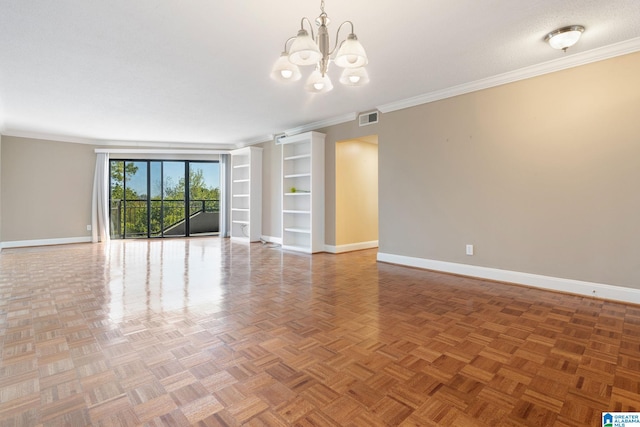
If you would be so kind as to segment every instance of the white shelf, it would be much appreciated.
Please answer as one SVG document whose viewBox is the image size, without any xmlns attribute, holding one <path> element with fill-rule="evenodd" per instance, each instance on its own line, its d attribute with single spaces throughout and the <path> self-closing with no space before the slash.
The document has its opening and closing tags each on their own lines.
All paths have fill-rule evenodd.
<svg viewBox="0 0 640 427">
<path fill-rule="evenodd" d="M 298 155 L 286 157 L 284 159 L 285 161 L 294 160 L 311 158 L 311 154 L 301 154 L 303 155 Z"/>
<path fill-rule="evenodd" d="M 297 228 L 284 228 L 285 232 L 298 233 L 307 234 L 311 234 L 311 230 L 307 229 Z"/>
<path fill-rule="evenodd" d="M 262 188 L 262 147 L 246 147 L 230 151 L 231 179 L 230 234 L 231 240 L 243 242 L 255 242 L 261 239 Z"/>
<path fill-rule="evenodd" d="M 288 214 L 311 214 L 311 211 L 297 210 L 283 210 L 283 213 Z"/>
<path fill-rule="evenodd" d="M 309 177 L 311 177 L 311 173 L 300 173 L 298 174 L 292 174 L 286 175 L 283 177 L 289 179 L 292 178 Z"/>
<path fill-rule="evenodd" d="M 288 137 L 281 138 L 282 148 L 282 230 L 282 249 L 311 253 L 324 251 L 324 211 L 325 207 L 324 192 L 324 145 L 325 135 L 317 132 L 309 132 Z"/>
</svg>

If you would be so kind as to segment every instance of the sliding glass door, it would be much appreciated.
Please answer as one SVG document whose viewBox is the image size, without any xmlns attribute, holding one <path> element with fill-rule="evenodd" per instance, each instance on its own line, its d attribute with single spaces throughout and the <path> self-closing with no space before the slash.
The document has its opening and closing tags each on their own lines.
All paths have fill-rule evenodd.
<svg viewBox="0 0 640 427">
<path fill-rule="evenodd" d="M 219 163 L 203 162 L 189 162 L 188 166 L 189 188 L 187 193 L 189 202 L 189 235 L 195 235 L 210 234 L 212 229 L 219 230 L 220 202 L 220 172 Z"/>
<path fill-rule="evenodd" d="M 220 170 L 218 162 L 139 160 L 111 160 L 110 165 L 111 234 L 113 238 L 170 237 L 218 234 L 219 230 Z"/>
<path fill-rule="evenodd" d="M 148 237 L 148 199 L 147 195 L 148 177 L 148 161 L 111 161 L 110 166 L 111 236 L 116 238 Z"/>
<path fill-rule="evenodd" d="M 164 236 L 185 236 L 187 228 L 187 216 L 186 209 L 187 203 L 185 191 L 185 170 L 187 162 L 171 161 L 163 161 L 162 166 L 162 231 Z"/>
</svg>

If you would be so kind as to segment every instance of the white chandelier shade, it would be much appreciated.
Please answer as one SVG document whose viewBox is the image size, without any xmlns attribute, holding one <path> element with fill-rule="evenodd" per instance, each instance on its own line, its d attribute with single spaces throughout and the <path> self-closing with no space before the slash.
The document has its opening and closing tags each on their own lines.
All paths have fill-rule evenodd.
<svg viewBox="0 0 640 427">
<path fill-rule="evenodd" d="M 340 79 L 340 83 L 349 86 L 363 86 L 369 82 L 369 77 L 367 71 L 363 66 L 358 68 L 345 68 L 342 73 Z"/>
<path fill-rule="evenodd" d="M 298 33 L 297 37 L 294 40 L 289 52 L 289 61 L 296 65 L 302 66 L 315 64 L 323 57 L 316 43 L 306 30 L 302 29 Z"/>
<path fill-rule="evenodd" d="M 301 77 L 299 66 L 315 65 L 315 69 L 311 74 L 304 85 L 305 89 L 313 93 L 324 93 L 333 89 L 333 85 L 328 74 L 329 66 L 332 61 L 337 66 L 344 69 L 339 80 L 342 84 L 349 86 L 361 86 L 369 83 L 369 77 L 365 67 L 368 63 L 368 58 L 364 49 L 354 32 L 352 21 L 344 21 L 338 28 L 333 49 L 330 48 L 330 41 L 327 26 L 330 20 L 324 10 L 324 0 L 321 0 L 321 13 L 314 22 L 319 26 L 315 35 L 309 18 L 302 18 L 299 31 L 296 36 L 286 41 L 284 50 L 272 67 L 271 76 L 276 81 L 285 82 L 298 81 Z M 351 25 L 351 31 L 345 39 L 339 41 L 340 31 L 344 25 Z M 308 30 L 304 27 L 307 22 Z"/>
<path fill-rule="evenodd" d="M 368 61 L 364 48 L 357 39 L 356 34 L 350 34 L 347 39 L 342 43 L 334 61 L 336 65 L 345 68 L 358 68 L 367 65 Z"/>
<path fill-rule="evenodd" d="M 283 52 L 274 65 L 271 74 L 271 76 L 274 80 L 283 82 L 294 81 L 300 80 L 301 74 L 299 67 L 291 62 L 288 57 L 289 55 L 285 52 Z"/>
<path fill-rule="evenodd" d="M 314 70 L 309 77 L 305 85 L 305 89 L 313 93 L 325 93 L 333 89 L 333 85 L 330 79 L 327 74 L 322 75 L 322 73 L 318 70 Z"/>
</svg>

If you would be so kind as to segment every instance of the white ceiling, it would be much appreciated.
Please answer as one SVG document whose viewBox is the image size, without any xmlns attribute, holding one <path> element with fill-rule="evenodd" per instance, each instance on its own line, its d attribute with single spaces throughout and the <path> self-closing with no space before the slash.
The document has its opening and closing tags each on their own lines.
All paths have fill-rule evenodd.
<svg viewBox="0 0 640 427">
<path fill-rule="evenodd" d="M 339 69 L 329 69 L 336 89 L 326 94 L 309 94 L 302 87 L 310 69 L 303 69 L 303 80 L 285 86 L 269 79 L 270 68 L 282 50 L 286 39 L 296 34 L 303 15 L 313 20 L 319 13 L 320 0 L 0 0 L 0 132 L 6 135 L 36 136 L 82 142 L 130 141 L 210 146 L 217 144 L 250 143 L 268 140 L 270 135 L 314 123 L 327 123 L 374 109 L 389 110 L 412 97 L 416 103 L 472 82 L 503 82 L 532 70 L 560 68 L 599 59 L 598 52 L 640 51 L 640 0 L 346 0 L 326 0 L 326 10 L 332 22 L 329 28 L 333 43 L 338 23 L 350 19 L 369 57 L 370 84 L 359 89 L 338 84 Z M 587 27 L 580 42 L 566 53 L 551 49 L 543 40 L 545 33 L 573 23 Z M 502 80 L 490 80 L 495 76 L 510 76 Z"/>
</svg>

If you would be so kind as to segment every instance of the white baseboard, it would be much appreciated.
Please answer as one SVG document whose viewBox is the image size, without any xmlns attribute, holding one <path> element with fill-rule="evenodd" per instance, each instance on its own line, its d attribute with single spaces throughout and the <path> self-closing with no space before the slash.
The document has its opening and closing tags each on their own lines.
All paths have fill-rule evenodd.
<svg viewBox="0 0 640 427">
<path fill-rule="evenodd" d="M 334 254 L 347 252 L 367 249 L 374 248 L 378 248 L 378 240 L 374 241 L 364 242 L 335 246 L 329 245 L 325 245 L 325 251 L 330 253 L 334 253 Z"/>
<path fill-rule="evenodd" d="M 84 237 L 64 238 L 52 239 L 30 240 L 12 241 L 0 242 L 1 248 L 8 248 L 29 247 L 38 246 L 59 245 L 63 244 L 84 243 L 90 243 L 92 240 L 91 236 Z"/>
<path fill-rule="evenodd" d="M 640 304 L 640 289 L 631 288 L 548 276 L 462 264 L 398 255 L 378 252 L 377 261 L 461 275 L 529 286 L 538 288 L 619 301 L 627 303 Z"/>
<path fill-rule="evenodd" d="M 272 243 L 282 245 L 282 238 L 280 237 L 265 236 L 261 236 L 261 239 L 269 243 Z"/>
<path fill-rule="evenodd" d="M 248 238 L 244 237 L 238 237 L 230 236 L 229 238 L 231 242 L 246 243 L 250 243 Z"/>
</svg>

